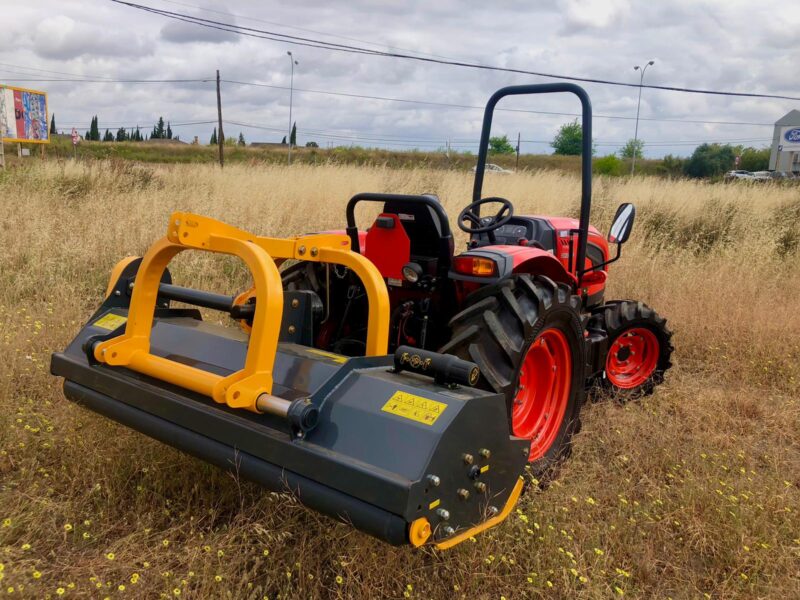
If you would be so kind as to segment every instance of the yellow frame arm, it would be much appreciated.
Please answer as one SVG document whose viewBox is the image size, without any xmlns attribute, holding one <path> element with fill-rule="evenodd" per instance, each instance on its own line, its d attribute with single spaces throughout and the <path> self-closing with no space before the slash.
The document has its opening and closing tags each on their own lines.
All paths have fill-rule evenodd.
<svg viewBox="0 0 800 600">
<path fill-rule="evenodd" d="M 166 236 L 155 243 L 143 257 L 134 285 L 125 332 L 120 336 L 98 344 L 93 352 L 97 360 L 112 366 L 121 366 L 211 397 L 217 402 L 257 412 L 256 403 L 260 394 L 271 394 L 273 383 L 273 370 L 283 311 L 283 292 L 280 274 L 274 259 L 294 259 L 343 265 L 354 271 L 362 281 L 368 296 L 368 328 L 366 350 L 368 356 L 386 355 L 388 348 L 389 318 L 389 298 L 385 284 L 377 268 L 364 257 L 351 251 L 349 237 L 336 234 L 321 234 L 284 239 L 260 237 L 213 219 L 188 213 L 174 213 L 171 217 Z M 158 356 L 150 354 L 150 336 L 161 277 L 168 264 L 178 253 L 188 249 L 235 255 L 245 262 L 253 277 L 257 300 L 244 368 L 224 377 Z"/>
</svg>

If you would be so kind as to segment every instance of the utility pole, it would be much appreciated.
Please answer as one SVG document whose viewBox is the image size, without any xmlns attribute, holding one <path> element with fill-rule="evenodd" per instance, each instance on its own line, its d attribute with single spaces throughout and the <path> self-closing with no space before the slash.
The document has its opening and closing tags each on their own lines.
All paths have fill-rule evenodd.
<svg viewBox="0 0 800 600">
<path fill-rule="evenodd" d="M 292 141 L 291 136 L 293 124 L 292 119 L 293 86 L 293 78 L 294 66 L 300 64 L 294 58 L 291 51 L 287 51 L 288 57 L 289 55 L 291 67 L 290 90 L 289 115 L 289 131 L 287 139 L 288 143 L 288 164 L 291 165 L 291 159 Z"/>
<path fill-rule="evenodd" d="M 520 147 L 521 137 L 521 132 L 518 132 L 518 138 L 516 148 L 516 155 L 515 170 L 518 170 L 519 166 Z"/>
<path fill-rule="evenodd" d="M 650 66 L 654 65 L 654 61 L 650 60 L 642 69 L 639 65 L 634 66 L 634 70 L 640 70 L 640 81 L 638 97 L 635 131 L 631 169 L 631 175 L 634 175 L 636 158 L 638 150 L 638 128 L 643 79 L 646 69 Z"/>
<path fill-rule="evenodd" d="M 222 168 L 224 165 L 224 139 L 222 114 L 221 103 L 220 76 L 219 69 L 216 72 L 216 86 L 217 98 L 218 120 L 218 137 L 219 159 L 219 163 Z"/>
</svg>

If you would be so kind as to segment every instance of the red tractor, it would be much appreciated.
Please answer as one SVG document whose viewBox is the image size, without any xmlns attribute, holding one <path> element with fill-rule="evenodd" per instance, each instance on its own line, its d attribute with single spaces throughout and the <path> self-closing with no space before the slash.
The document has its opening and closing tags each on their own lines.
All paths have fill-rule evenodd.
<svg viewBox="0 0 800 600">
<path fill-rule="evenodd" d="M 529 459 L 535 472 L 542 473 L 568 454 L 571 437 L 579 428 L 579 414 L 590 386 L 600 385 L 627 399 L 649 393 L 662 381 L 673 350 L 665 319 L 639 300 L 605 300 L 608 266 L 619 258 L 622 244 L 629 238 L 636 210 L 630 203 L 620 205 L 607 238 L 589 224 L 591 197 L 591 105 L 584 89 L 569 83 L 505 87 L 494 94 L 486 105 L 472 201 L 457 217 L 458 228 L 470 235 L 465 253 L 456 254 L 448 217 L 436 196 L 364 193 L 354 196 L 346 206 L 347 229 L 354 250 L 371 260 L 385 278 L 391 302 L 389 351 L 405 345 L 453 355 L 476 363 L 482 372 L 479 386 L 505 394 L 510 426 L 515 436 L 531 439 Z M 580 219 L 515 214 L 513 203 L 505 198 L 481 196 L 493 111 L 497 102 L 505 96 L 569 91 L 579 97 L 583 110 L 582 193 Z M 283 272 L 285 289 L 313 291 L 320 301 L 313 328 L 313 343 L 318 349 L 351 356 L 364 354 L 367 317 L 366 295 L 359 279 L 345 269 L 321 263 L 301 262 Z M 371 226 L 363 231 L 356 226 L 355 207 L 362 202 L 382 203 L 382 211 Z M 481 209 L 490 205 L 495 212 L 481 217 Z M 608 243 L 617 245 L 613 258 Z"/>
</svg>

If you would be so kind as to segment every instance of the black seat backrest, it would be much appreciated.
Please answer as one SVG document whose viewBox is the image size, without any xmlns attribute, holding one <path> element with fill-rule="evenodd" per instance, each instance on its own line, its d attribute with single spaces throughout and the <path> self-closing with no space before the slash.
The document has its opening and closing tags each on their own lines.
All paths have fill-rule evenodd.
<svg viewBox="0 0 800 600">
<path fill-rule="evenodd" d="M 385 201 L 383 212 L 397 215 L 410 239 L 412 256 L 430 258 L 441 258 L 443 247 L 442 241 L 444 237 L 441 216 L 431 207 L 420 202 L 397 200 Z M 449 256 L 443 257 L 448 259 L 452 257 L 453 250 L 450 242 Z M 444 225 L 449 231 L 449 225 Z"/>
</svg>

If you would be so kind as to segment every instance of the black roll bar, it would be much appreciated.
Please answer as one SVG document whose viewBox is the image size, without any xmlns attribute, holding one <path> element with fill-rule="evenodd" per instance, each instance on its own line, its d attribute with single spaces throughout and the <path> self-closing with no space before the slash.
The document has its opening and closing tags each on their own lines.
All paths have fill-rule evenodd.
<svg viewBox="0 0 800 600">
<path fill-rule="evenodd" d="M 582 149 L 581 174 L 582 178 L 581 195 L 581 204 L 578 233 L 577 272 L 578 284 L 586 271 L 585 262 L 589 223 L 591 209 L 592 163 L 592 111 L 589 96 L 583 88 L 573 83 L 552 83 L 509 86 L 496 91 L 488 101 L 484 113 L 478 159 L 475 176 L 472 202 L 481 199 L 482 190 L 494 109 L 499 100 L 507 96 L 567 92 L 576 95 L 582 103 Z"/>
</svg>

